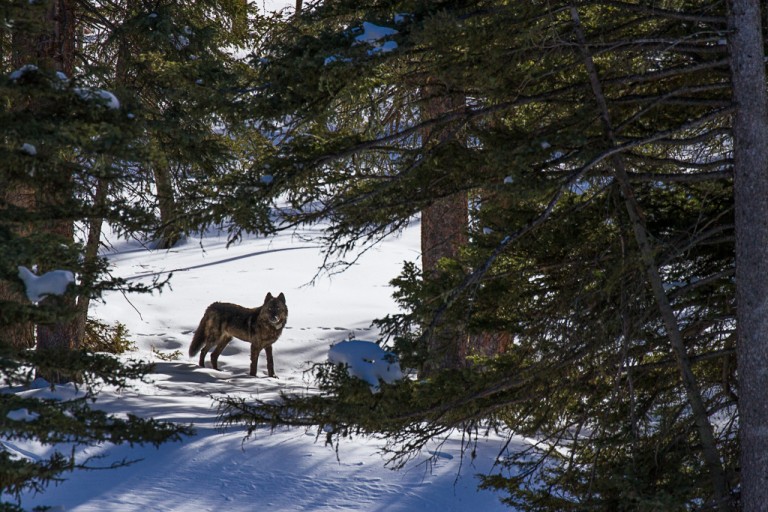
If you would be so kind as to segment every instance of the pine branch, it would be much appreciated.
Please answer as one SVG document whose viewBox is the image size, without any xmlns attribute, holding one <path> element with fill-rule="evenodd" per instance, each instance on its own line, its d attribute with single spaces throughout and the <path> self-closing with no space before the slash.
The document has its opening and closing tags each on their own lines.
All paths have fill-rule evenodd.
<svg viewBox="0 0 768 512">
<path fill-rule="evenodd" d="M 664 287 L 655 258 L 655 251 L 652 245 L 624 165 L 623 159 L 617 155 L 612 161 L 637 243 L 639 247 L 653 293 L 680 371 L 687 398 L 691 407 L 710 476 L 716 501 L 723 504 L 724 512 L 728 489 L 727 480 L 723 469 L 712 426 L 709 419 L 700 388 L 691 367 L 691 363 L 684 344 L 677 320 Z M 617 144 L 606 99 L 603 93 L 603 85 L 588 49 L 577 8 L 571 6 L 571 13 L 576 39 L 580 46 L 592 89 L 608 139 L 612 145 Z"/>
</svg>

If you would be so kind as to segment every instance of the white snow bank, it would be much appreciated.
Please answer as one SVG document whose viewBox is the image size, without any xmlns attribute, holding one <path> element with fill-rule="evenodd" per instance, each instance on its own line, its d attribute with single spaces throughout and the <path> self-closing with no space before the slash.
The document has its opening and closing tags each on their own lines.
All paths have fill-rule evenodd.
<svg viewBox="0 0 768 512">
<path fill-rule="evenodd" d="M 328 360 L 335 364 L 346 365 L 349 375 L 363 380 L 369 384 L 373 393 L 377 393 L 380 389 L 380 380 L 391 384 L 403 378 L 397 355 L 384 350 L 376 344 L 372 342 L 358 340 L 342 341 L 332 346 L 328 353 Z"/>
</svg>

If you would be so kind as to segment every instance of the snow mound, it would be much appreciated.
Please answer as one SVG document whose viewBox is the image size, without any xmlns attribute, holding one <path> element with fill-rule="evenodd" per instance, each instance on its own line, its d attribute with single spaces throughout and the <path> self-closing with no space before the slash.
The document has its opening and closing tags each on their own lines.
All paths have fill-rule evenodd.
<svg viewBox="0 0 768 512">
<path fill-rule="evenodd" d="M 74 88 L 73 91 L 82 99 L 86 101 L 94 101 L 111 110 L 116 110 L 120 108 L 120 101 L 112 92 L 101 89 L 79 88 Z"/>
<path fill-rule="evenodd" d="M 391 384 L 403 378 L 403 374 L 400 367 L 398 358 L 396 354 L 384 350 L 375 343 L 367 341 L 354 340 L 340 342 L 332 346 L 328 353 L 328 360 L 332 363 L 339 365 L 346 365 L 349 375 L 360 379 L 370 384 L 371 392 L 376 393 L 380 391 L 380 379 L 386 383 Z"/>
<path fill-rule="evenodd" d="M 35 275 L 34 273 L 24 266 L 18 266 L 18 276 L 24 282 L 28 299 L 34 303 L 40 302 L 44 298 L 49 295 L 63 295 L 68 285 L 75 282 L 75 277 L 73 272 L 65 270 L 56 270 L 48 272 L 40 276 Z"/>
</svg>

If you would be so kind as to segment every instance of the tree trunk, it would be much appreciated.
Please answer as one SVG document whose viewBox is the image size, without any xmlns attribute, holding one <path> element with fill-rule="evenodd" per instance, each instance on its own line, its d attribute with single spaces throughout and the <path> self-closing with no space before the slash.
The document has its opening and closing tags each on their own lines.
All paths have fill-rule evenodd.
<svg viewBox="0 0 768 512">
<path fill-rule="evenodd" d="M 47 297 L 39 304 L 43 306 L 53 303 L 63 311 L 67 312 L 67 319 L 61 320 L 51 323 L 41 323 L 37 325 L 37 351 L 63 352 L 78 349 L 81 338 L 77 337 L 79 324 L 76 313 L 77 309 L 76 297 L 69 295 Z M 74 224 L 72 220 L 62 219 L 52 219 L 43 228 L 44 232 L 60 239 L 66 243 L 71 243 L 74 239 Z M 40 198 L 48 205 L 56 204 L 64 199 L 66 194 L 72 194 L 72 190 L 65 187 L 60 189 L 44 191 Z M 37 375 L 51 383 L 63 383 L 68 382 L 70 378 L 54 370 L 46 370 L 38 369 Z M 41 268 L 40 273 L 56 269 L 50 268 Z M 48 188 L 48 184 L 43 184 L 43 187 Z"/>
<path fill-rule="evenodd" d="M 75 13 L 73 0 L 52 0 L 47 6 L 40 21 L 40 30 L 32 34 L 15 34 L 14 41 L 15 60 L 20 64 L 27 63 L 35 64 L 44 72 L 60 71 L 71 77 L 74 69 L 75 47 Z M 79 340 L 75 338 L 76 329 L 76 321 L 72 319 L 67 321 L 37 326 L 37 350 L 42 351 L 70 350 L 77 347 Z M 72 193 L 71 187 L 62 184 L 71 184 L 71 176 L 63 180 L 54 180 L 55 185 L 42 183 L 40 187 L 39 200 L 48 205 L 55 205 L 67 200 Z M 54 218 L 42 226 L 42 231 L 72 242 L 74 234 L 74 222 L 68 219 Z M 76 300 L 72 297 L 50 297 L 44 301 L 64 301 L 66 308 L 74 313 Z M 40 376 L 52 382 L 60 381 L 62 376 L 42 374 Z"/>
<path fill-rule="evenodd" d="M 468 208 L 466 193 L 458 193 L 449 197 L 439 199 L 421 212 L 421 237 L 422 267 L 426 278 L 435 278 L 439 276 L 438 263 L 442 258 L 454 258 L 458 256 L 459 250 L 467 244 Z"/>
<path fill-rule="evenodd" d="M 22 349 L 34 347 L 35 341 L 34 326 L 33 322 L 17 322 L 10 319 L 0 322 L 0 343 L 9 345 L 15 348 Z M 35 191 L 29 186 L 20 182 L 3 179 L 0 183 L 0 190 L 2 190 L 2 202 L 10 208 L 17 208 L 30 212 L 35 209 L 36 201 Z M 4 301 L 22 304 L 28 304 L 29 302 L 22 288 L 18 284 L 0 280 L 0 301 Z M 31 231 L 30 226 L 17 222 L 9 222 L 6 226 L 11 235 L 21 237 L 27 236 Z"/>
<path fill-rule="evenodd" d="M 18 349 L 33 348 L 35 343 L 34 323 L 28 321 L 24 322 L 19 322 L 9 319 L 0 321 L 0 344 L 8 345 Z M 34 191 L 29 187 L 19 183 L 0 180 L 0 189 L 2 189 L 2 200 L 8 207 L 19 208 L 29 211 L 33 210 L 36 203 Z M 30 303 L 23 290 L 17 284 L 6 281 L 0 279 L 0 301 L 22 304 Z M 30 233 L 30 227 L 14 223 L 7 226 L 9 232 L 16 236 L 24 236 Z"/>
<path fill-rule="evenodd" d="M 438 264 L 442 258 L 456 258 L 461 248 L 467 244 L 468 214 L 468 198 L 467 193 L 461 192 L 437 200 L 421 212 L 421 237 L 422 267 L 424 279 L 441 279 Z M 425 376 L 439 369 L 463 367 L 466 358 L 467 346 L 467 333 L 460 327 L 440 322 L 431 329 L 427 343 L 428 359 L 421 373 Z M 436 85 L 428 85 L 424 91 L 426 97 L 422 111 L 422 119 L 433 119 L 464 105 L 464 98 L 455 95 Z M 422 136 L 425 145 L 433 142 L 438 145 L 454 135 L 443 129 L 435 128 L 423 132 Z"/>
<path fill-rule="evenodd" d="M 15 31 L 11 28 L 12 48 L 11 64 L 17 69 L 26 64 L 36 64 L 41 70 L 50 71 L 56 70 L 71 74 L 73 69 L 75 52 L 74 21 L 73 0 L 51 0 L 40 21 L 40 31 Z M 15 182 L 4 184 L 3 199 L 7 205 L 23 209 L 31 212 L 37 208 L 38 192 L 30 185 Z M 34 325 L 28 322 L 0 327 L 0 337 L 3 342 L 10 342 L 14 347 L 27 348 L 34 346 Z M 10 283 L 0 282 L 0 299 L 16 302 L 27 302 L 26 296 Z M 29 225 L 15 225 L 12 230 L 17 236 L 26 236 L 34 228 Z M 72 226 L 70 221 L 69 226 L 59 225 L 52 227 L 55 232 L 67 231 L 72 232 Z M 28 106 L 16 106 L 23 109 Z"/>
<path fill-rule="evenodd" d="M 768 100 L 766 89 L 765 54 L 761 23 L 761 3 L 757 0 L 731 0 L 729 18 L 729 46 L 734 100 L 736 111 L 733 129 L 734 147 L 734 164 L 736 255 L 737 343 L 737 360 L 739 380 L 739 417 L 741 493 L 741 504 L 744 511 L 763 510 L 768 502 L 768 400 L 764 397 L 768 386 L 768 265 L 768 153 Z"/>
<path fill-rule="evenodd" d="M 83 272 L 81 276 L 81 284 L 86 290 L 77 297 L 77 309 L 75 331 L 75 339 L 84 340 L 90 301 L 90 295 L 88 289 L 92 283 L 85 281 L 95 274 L 101 240 L 103 217 L 98 215 L 88 220 L 87 226 L 87 238 L 84 250 L 83 261 Z M 104 179 L 98 179 L 94 196 L 94 207 L 97 212 L 102 211 L 106 203 L 108 188 L 108 182 Z"/>
<path fill-rule="evenodd" d="M 160 216 L 160 226 L 157 232 L 157 248 L 162 249 L 170 249 L 178 242 L 181 237 L 181 231 L 178 226 L 179 214 L 174 191 L 171 172 L 166 163 L 161 163 L 154 166 L 153 171 L 155 179 L 157 197 Z"/>
</svg>

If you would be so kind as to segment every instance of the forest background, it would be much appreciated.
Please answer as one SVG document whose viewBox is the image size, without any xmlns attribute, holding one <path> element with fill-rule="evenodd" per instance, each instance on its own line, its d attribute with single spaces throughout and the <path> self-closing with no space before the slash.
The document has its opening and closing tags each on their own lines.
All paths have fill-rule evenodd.
<svg viewBox="0 0 768 512">
<path fill-rule="evenodd" d="M 37 376 L 50 382 L 117 383 L 149 371 L 145 365 L 126 366 L 90 347 L 86 340 L 120 339 L 119 332 L 88 323 L 89 302 L 108 290 L 149 291 L 166 283 L 139 286 L 110 276 L 99 250 L 104 224 L 123 236 L 149 236 L 158 247 L 171 247 L 187 234 L 224 225 L 233 244 L 249 233 L 269 235 L 301 226 L 324 225 L 316 240 L 325 249 L 324 272 L 342 272 L 361 253 L 421 218 L 421 265 L 409 264 L 394 282 L 402 312 L 379 319 L 383 339 L 417 375 L 372 395 L 367 386 L 330 367 L 318 368 L 319 395 L 284 394 L 279 401 L 226 400 L 220 412 L 223 424 L 323 426 L 332 438 L 352 433 L 388 435 L 395 455 L 405 457 L 448 429 L 498 428 L 542 440 L 534 450 L 513 454 L 502 463 L 517 470 L 482 482 L 520 510 L 757 509 L 768 497 L 759 477 L 768 471 L 765 388 L 767 275 L 768 115 L 765 72 L 765 8 L 757 0 L 625 2 L 618 1 L 452 2 L 391 1 L 302 3 L 275 16 L 239 0 L 159 3 L 53 0 L 28 3 L 4 1 L 0 46 L 2 115 L 0 239 L 0 334 L 6 383 L 17 385 Z M 4 393 L 4 436 L 56 440 L 162 442 L 184 433 L 184 427 L 149 420 L 112 418 L 87 407 L 87 401 L 32 401 Z M 60 454 L 31 464 L 2 452 L 2 487 L 9 494 L 43 484 L 78 463 Z M 77 282 L 66 294 L 29 303 L 17 267 L 76 272 Z M 40 415 L 36 421 L 9 421 L 8 413 L 22 408 Z"/>
</svg>

